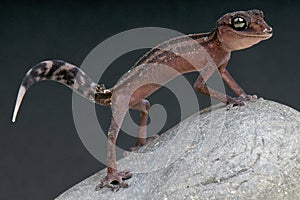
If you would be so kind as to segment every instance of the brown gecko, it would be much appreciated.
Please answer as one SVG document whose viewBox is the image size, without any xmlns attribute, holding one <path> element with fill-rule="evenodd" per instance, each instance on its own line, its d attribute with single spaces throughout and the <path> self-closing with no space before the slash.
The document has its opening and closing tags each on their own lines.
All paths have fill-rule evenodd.
<svg viewBox="0 0 300 200">
<path fill-rule="evenodd" d="M 108 131 L 108 161 L 107 174 L 96 188 L 109 187 L 115 191 L 122 187 L 128 187 L 128 185 L 124 180 L 131 178 L 132 174 L 129 172 L 118 172 L 116 164 L 115 145 L 119 130 L 124 116 L 128 108 L 141 111 L 136 147 L 146 144 L 146 129 L 148 113 L 150 106 L 149 102 L 145 98 L 162 86 L 156 82 L 165 83 L 179 75 L 175 73 L 167 73 L 165 68 L 158 64 L 167 65 L 181 74 L 196 71 L 201 72 L 201 74 L 195 82 L 194 87 L 196 91 L 213 97 L 231 106 L 238 105 L 244 105 L 247 100 L 256 99 L 255 95 L 247 95 L 244 91 L 234 80 L 226 69 L 232 51 L 248 48 L 257 43 L 272 37 L 272 28 L 265 23 L 263 11 L 257 10 L 250 10 L 248 11 L 239 11 L 226 14 L 219 19 L 216 24 L 216 28 L 211 32 L 207 33 L 194 34 L 178 37 L 165 42 L 152 49 L 139 60 L 130 71 L 126 73 L 123 77 L 114 87 L 107 89 L 102 85 L 92 82 L 88 75 L 74 65 L 58 60 L 44 61 L 31 68 L 27 73 L 20 87 L 12 120 L 14 122 L 22 100 L 25 93 L 30 86 L 35 83 L 42 80 L 50 80 L 59 82 L 67 86 L 84 97 L 97 104 L 111 107 L 112 111 L 112 116 L 111 124 Z M 224 81 L 234 92 L 238 97 L 234 98 L 207 87 L 205 83 L 217 69 Z M 210 66 L 204 54 L 203 49 L 209 54 L 216 66 Z M 141 83 L 146 81 L 151 82 L 138 88 L 132 88 Z M 186 55 L 193 61 L 193 65 L 185 59 Z M 195 42 L 202 47 L 195 50 Z M 180 54 L 174 53 L 174 51 L 178 52 L 178 48 Z"/>
</svg>

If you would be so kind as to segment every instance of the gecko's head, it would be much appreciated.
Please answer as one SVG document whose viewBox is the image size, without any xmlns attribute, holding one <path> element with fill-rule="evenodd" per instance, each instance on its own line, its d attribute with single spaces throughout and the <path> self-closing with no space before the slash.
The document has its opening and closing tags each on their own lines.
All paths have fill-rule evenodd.
<svg viewBox="0 0 300 200">
<path fill-rule="evenodd" d="M 265 21 L 263 12 L 259 10 L 250 10 L 248 11 L 239 11 L 226 14 L 217 21 L 217 32 L 218 38 L 224 48 L 230 51 L 238 50 L 247 48 L 263 40 L 269 39 L 272 35 L 272 29 Z"/>
</svg>

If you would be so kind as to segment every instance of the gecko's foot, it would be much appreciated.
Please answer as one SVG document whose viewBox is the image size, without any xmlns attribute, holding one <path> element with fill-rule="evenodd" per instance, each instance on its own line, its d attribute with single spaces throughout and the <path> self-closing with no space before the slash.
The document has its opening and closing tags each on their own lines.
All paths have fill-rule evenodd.
<svg viewBox="0 0 300 200">
<path fill-rule="evenodd" d="M 159 135 L 155 134 L 151 136 L 152 137 L 147 138 L 145 142 L 144 143 L 140 143 L 136 142 L 138 143 L 134 146 L 130 148 L 130 151 L 134 151 L 140 147 L 143 146 L 148 143 L 151 142 L 156 139 L 159 138 Z"/>
<path fill-rule="evenodd" d="M 117 192 L 121 187 L 125 188 L 129 187 L 129 184 L 123 180 L 131 179 L 130 178 L 132 177 L 132 173 L 123 171 L 119 172 L 116 172 L 112 174 L 108 174 L 102 179 L 100 184 L 96 186 L 95 190 L 97 191 L 104 187 L 106 187 L 110 188 L 115 192 Z"/>
<path fill-rule="evenodd" d="M 257 100 L 257 96 L 255 95 L 240 95 L 239 97 L 233 98 L 228 98 L 227 105 L 227 110 L 228 110 L 235 106 L 245 106 L 247 101 Z"/>
</svg>

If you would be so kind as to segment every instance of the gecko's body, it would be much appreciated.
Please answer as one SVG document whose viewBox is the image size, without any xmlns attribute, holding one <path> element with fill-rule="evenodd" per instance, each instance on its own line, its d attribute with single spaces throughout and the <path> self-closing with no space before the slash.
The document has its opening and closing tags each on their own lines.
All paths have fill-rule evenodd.
<svg viewBox="0 0 300 200">
<path fill-rule="evenodd" d="M 118 172 L 116 167 L 115 146 L 116 139 L 125 114 L 129 108 L 141 111 L 140 124 L 138 131 L 137 146 L 145 145 L 147 119 L 150 106 L 149 102 L 145 99 L 165 83 L 174 78 L 180 74 L 196 71 L 202 72 L 200 77 L 196 80 L 194 86 L 196 91 L 200 92 L 218 99 L 221 101 L 230 105 L 244 105 L 245 101 L 256 97 L 247 94 L 239 87 L 225 68 L 230 58 L 231 51 L 243 49 L 250 47 L 255 44 L 272 36 L 272 28 L 266 24 L 262 11 L 257 10 L 241 11 L 226 14 L 218 20 L 216 28 L 211 33 L 195 34 L 175 38 L 165 42 L 152 49 L 141 58 L 130 71 L 123 76 L 114 87 L 107 89 L 102 85 L 92 82 L 90 78 L 84 72 L 74 65 L 61 61 L 54 60 L 42 62 L 29 70 L 24 79 L 20 87 L 13 117 L 14 122 L 23 97 L 28 88 L 36 82 L 43 80 L 53 80 L 64 84 L 91 101 L 100 105 L 111 106 L 112 110 L 112 118 L 110 127 L 108 131 L 108 165 L 107 176 L 102 179 L 98 189 L 105 186 L 110 187 L 116 190 L 120 187 L 127 187 L 128 185 L 124 180 L 130 178 L 133 174 L 126 172 Z M 237 94 L 238 98 L 233 98 L 207 87 L 205 83 L 217 69 L 225 83 Z"/>
</svg>

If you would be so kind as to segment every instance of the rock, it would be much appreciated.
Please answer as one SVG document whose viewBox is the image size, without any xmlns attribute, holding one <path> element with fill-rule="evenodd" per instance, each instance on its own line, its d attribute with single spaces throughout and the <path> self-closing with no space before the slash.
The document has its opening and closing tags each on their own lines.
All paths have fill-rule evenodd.
<svg viewBox="0 0 300 200">
<path fill-rule="evenodd" d="M 261 99 L 254 102 L 250 102 L 244 107 L 235 107 L 228 111 L 222 105 L 202 111 L 193 115 L 165 133 L 157 139 L 124 158 L 118 161 L 119 170 L 130 169 L 134 173 L 133 177 L 127 181 L 131 186 L 127 188 L 121 188 L 118 192 L 114 192 L 110 189 L 106 188 L 97 191 L 93 190 L 107 171 L 103 170 L 78 184 L 59 196 L 57 200 L 79 199 L 83 200 L 106 199 L 171 199 L 270 199 L 274 200 L 291 199 L 300 199 L 300 113 L 293 109 L 275 102 L 262 100 Z"/>
</svg>

